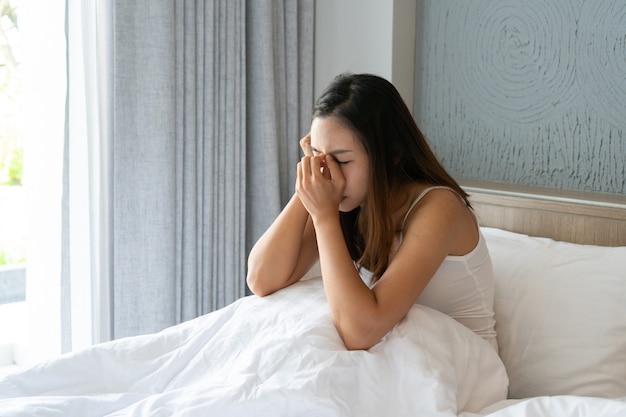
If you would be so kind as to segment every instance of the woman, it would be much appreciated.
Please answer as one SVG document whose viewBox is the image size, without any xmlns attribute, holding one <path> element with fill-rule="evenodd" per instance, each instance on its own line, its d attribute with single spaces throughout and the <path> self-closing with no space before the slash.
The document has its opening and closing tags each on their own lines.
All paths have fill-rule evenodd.
<svg viewBox="0 0 626 417">
<path fill-rule="evenodd" d="M 367 74 L 344 74 L 337 77 L 315 103 L 310 133 L 300 141 L 304 156 L 298 164 L 295 193 L 281 213 L 252 249 L 248 262 L 248 285 L 255 294 L 264 296 L 296 282 L 319 260 L 323 282 L 335 325 L 348 349 L 367 349 L 374 345 L 401 320 L 416 302 L 439 310 L 453 317 L 484 338 L 497 349 L 493 308 L 493 282 L 490 258 L 466 194 L 437 160 L 394 86 L 382 78 Z"/>
</svg>

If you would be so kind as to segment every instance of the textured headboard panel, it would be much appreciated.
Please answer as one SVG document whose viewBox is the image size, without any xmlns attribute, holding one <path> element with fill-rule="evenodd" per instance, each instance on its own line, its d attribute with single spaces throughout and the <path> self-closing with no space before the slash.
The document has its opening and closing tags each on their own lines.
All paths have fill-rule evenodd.
<svg viewBox="0 0 626 417">
<path fill-rule="evenodd" d="M 626 194 L 624 167 L 626 159 L 626 50 L 624 42 L 626 34 L 626 7 L 624 1 L 580 1 L 560 0 L 538 1 L 500 0 L 419 0 L 417 4 L 414 115 L 425 136 L 430 140 L 436 153 L 452 176 L 525 185 L 620 194 Z"/>
<path fill-rule="evenodd" d="M 477 181 L 461 180 L 461 185 L 470 195 L 470 200 L 479 217 L 482 226 L 494 227 L 535 236 L 548 237 L 556 240 L 604 246 L 626 246 L 626 196 L 610 194 L 569 191 Z"/>
</svg>

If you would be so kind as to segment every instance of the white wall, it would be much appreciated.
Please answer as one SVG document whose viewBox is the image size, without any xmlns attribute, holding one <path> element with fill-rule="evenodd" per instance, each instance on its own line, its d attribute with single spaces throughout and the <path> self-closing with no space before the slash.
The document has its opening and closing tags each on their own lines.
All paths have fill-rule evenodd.
<svg viewBox="0 0 626 417">
<path fill-rule="evenodd" d="M 413 79 L 415 36 L 415 20 L 416 4 L 415 0 L 317 0 L 315 14 L 315 49 L 314 90 L 316 98 L 325 87 L 337 74 L 347 71 L 356 73 L 365 72 L 379 75 L 393 82 L 411 110 L 412 109 L 413 93 Z"/>
</svg>

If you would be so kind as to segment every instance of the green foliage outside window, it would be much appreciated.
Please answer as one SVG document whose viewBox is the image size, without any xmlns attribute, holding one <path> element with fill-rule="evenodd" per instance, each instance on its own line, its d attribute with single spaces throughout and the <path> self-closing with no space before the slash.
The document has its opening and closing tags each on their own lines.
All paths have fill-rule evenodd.
<svg viewBox="0 0 626 417">
<path fill-rule="evenodd" d="M 26 232 L 24 216 L 24 200 L 21 186 L 23 182 L 23 143 L 21 129 L 20 96 L 21 92 L 20 53 L 18 18 L 18 3 L 29 0 L 0 0 L 0 265 L 22 263 L 26 261 Z"/>
<path fill-rule="evenodd" d="M 0 185 L 21 185 L 23 174 L 23 149 L 22 140 L 19 128 L 19 112 L 18 99 L 21 88 L 21 83 L 19 67 L 19 38 L 16 0 L 0 0 L 0 119 L 3 123 L 0 123 Z"/>
<path fill-rule="evenodd" d="M 23 149 L 20 147 L 9 147 L 7 151 L 1 153 L 0 158 L 0 185 L 22 185 L 23 165 Z"/>
<path fill-rule="evenodd" d="M 15 264 L 24 263 L 26 259 L 23 254 L 16 254 L 11 251 L 5 250 L 0 249 L 0 265 L 10 265 Z"/>
</svg>

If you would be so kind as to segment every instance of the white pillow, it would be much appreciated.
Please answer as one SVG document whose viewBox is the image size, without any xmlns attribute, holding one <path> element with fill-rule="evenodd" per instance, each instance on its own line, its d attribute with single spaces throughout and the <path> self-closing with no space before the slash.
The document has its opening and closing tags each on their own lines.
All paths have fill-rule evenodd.
<svg viewBox="0 0 626 417">
<path fill-rule="evenodd" d="M 603 397 L 626 397 L 626 247 L 612 248 L 559 242 L 549 239 L 532 237 L 490 228 L 482 228 L 492 259 L 496 284 L 495 300 L 496 326 L 501 357 L 507 369 L 510 382 L 509 398 L 523 398 L 545 395 L 577 395 Z"/>
</svg>

